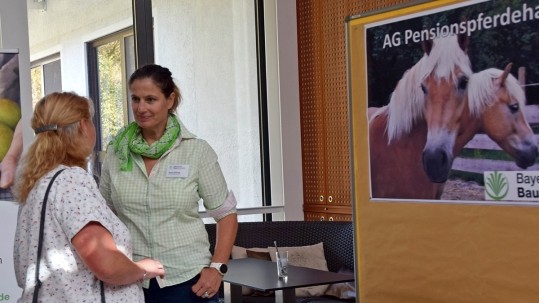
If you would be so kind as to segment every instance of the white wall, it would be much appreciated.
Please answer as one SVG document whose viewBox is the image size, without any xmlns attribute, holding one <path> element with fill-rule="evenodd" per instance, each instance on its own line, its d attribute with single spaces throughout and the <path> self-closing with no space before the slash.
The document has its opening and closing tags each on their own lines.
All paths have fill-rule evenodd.
<svg viewBox="0 0 539 303">
<path fill-rule="evenodd" d="M 258 104 L 255 27 L 249 25 L 254 24 L 254 5 L 253 1 L 235 0 L 178 0 L 174 1 L 152 0 L 153 10 L 156 63 L 168 67 L 181 90 L 183 99 L 177 113 L 188 129 L 209 143 L 218 152 L 220 165 L 227 180 L 228 186 L 234 193 L 241 207 L 260 207 L 261 195 L 260 153 L 257 148 L 259 144 Z"/>
</svg>

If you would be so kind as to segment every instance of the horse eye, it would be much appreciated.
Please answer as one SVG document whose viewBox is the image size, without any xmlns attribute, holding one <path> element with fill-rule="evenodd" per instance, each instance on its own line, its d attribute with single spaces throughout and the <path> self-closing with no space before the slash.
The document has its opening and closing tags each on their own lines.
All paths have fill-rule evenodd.
<svg viewBox="0 0 539 303">
<path fill-rule="evenodd" d="M 519 110 L 519 104 L 517 103 L 513 104 L 512 104 L 508 106 L 510 110 L 511 113 L 513 114 L 518 112 Z"/>
<path fill-rule="evenodd" d="M 462 76 L 464 77 L 460 77 L 458 83 L 458 89 L 461 90 L 465 90 L 467 88 L 468 80 L 469 80 L 468 77 Z"/>
<path fill-rule="evenodd" d="M 425 85 L 423 84 L 421 84 L 421 88 L 424 94 L 427 94 L 427 89 Z"/>
</svg>

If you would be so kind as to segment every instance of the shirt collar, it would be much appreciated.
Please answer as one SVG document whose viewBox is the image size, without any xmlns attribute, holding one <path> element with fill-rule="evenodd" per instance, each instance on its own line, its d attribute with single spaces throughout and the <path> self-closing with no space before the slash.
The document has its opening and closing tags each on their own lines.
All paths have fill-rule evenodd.
<svg viewBox="0 0 539 303">
<path fill-rule="evenodd" d="M 189 131 L 178 117 L 178 120 L 180 124 L 181 129 L 181 133 L 180 135 L 182 139 L 189 139 L 196 138 L 197 136 Z"/>
</svg>

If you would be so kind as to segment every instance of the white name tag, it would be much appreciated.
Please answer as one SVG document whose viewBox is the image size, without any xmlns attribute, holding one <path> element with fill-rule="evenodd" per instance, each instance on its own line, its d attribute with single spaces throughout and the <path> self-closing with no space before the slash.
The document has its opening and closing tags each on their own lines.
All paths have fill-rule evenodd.
<svg viewBox="0 0 539 303">
<path fill-rule="evenodd" d="M 178 164 L 174 165 L 168 165 L 166 173 L 166 177 L 171 178 L 186 178 L 188 177 L 189 169 L 189 165 L 181 165 Z"/>
</svg>

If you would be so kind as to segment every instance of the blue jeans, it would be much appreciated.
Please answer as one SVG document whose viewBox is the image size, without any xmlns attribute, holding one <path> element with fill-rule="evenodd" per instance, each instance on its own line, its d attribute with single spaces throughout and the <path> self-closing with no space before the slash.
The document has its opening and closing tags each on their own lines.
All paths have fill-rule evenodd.
<svg viewBox="0 0 539 303">
<path fill-rule="evenodd" d="M 210 298 L 203 298 L 199 297 L 193 292 L 191 288 L 199 279 L 199 274 L 192 279 L 182 283 L 162 288 L 159 287 L 155 278 L 150 280 L 150 285 L 148 289 L 144 288 L 143 287 L 145 300 L 146 303 L 218 303 L 219 299 L 217 294 Z"/>
</svg>

